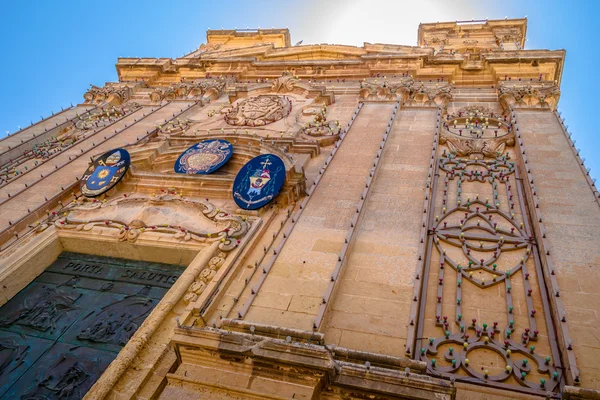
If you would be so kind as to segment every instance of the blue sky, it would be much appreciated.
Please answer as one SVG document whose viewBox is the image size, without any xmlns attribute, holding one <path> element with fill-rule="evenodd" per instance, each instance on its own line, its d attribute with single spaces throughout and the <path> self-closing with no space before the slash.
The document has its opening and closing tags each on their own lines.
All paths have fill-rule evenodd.
<svg viewBox="0 0 600 400">
<path fill-rule="evenodd" d="M 0 67 L 3 79 L 0 95 L 0 137 L 17 130 L 68 105 L 83 102 L 82 96 L 90 84 L 100 85 L 116 79 L 115 65 L 118 56 L 178 57 L 204 43 L 206 28 L 289 27 L 293 42 L 362 45 L 364 41 L 416 45 L 418 23 L 489 18 L 493 19 L 529 17 L 526 49 L 567 49 L 567 55 L 559 107 L 594 177 L 600 175 L 600 160 L 593 154 L 600 149 L 600 141 L 596 119 L 596 98 L 587 87 L 596 85 L 599 78 L 593 68 L 599 61 L 597 41 L 599 30 L 600 0 L 545 1 L 427 0 L 408 1 L 392 0 L 378 0 L 196 1 L 173 0 L 167 1 L 90 1 L 4 0 L 0 15 L 0 50 L 3 57 Z"/>
</svg>

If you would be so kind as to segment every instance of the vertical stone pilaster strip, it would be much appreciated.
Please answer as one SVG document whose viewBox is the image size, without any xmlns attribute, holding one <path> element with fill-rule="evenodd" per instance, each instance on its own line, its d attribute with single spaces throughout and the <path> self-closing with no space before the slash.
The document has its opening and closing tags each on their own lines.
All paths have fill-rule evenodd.
<svg viewBox="0 0 600 400">
<path fill-rule="evenodd" d="M 423 204 L 422 225 L 420 235 L 420 241 L 418 249 L 418 259 L 414 277 L 415 284 L 414 285 L 413 296 L 410 314 L 410 320 L 408 329 L 405 353 L 407 357 L 411 357 L 415 352 L 415 346 L 416 338 L 421 335 L 422 327 L 418 322 L 420 313 L 424 313 L 426 291 L 422 291 L 423 276 L 428 273 L 429 259 L 429 255 L 431 247 L 431 239 L 428 234 L 428 229 L 432 222 L 431 210 L 435 203 L 435 196 L 437 184 L 436 176 L 438 175 L 437 154 L 438 143 L 441 121 L 441 108 L 438 108 L 436 118 L 436 128 L 435 128 L 430 162 L 426 184 L 425 196 Z M 425 294 L 421 299 L 421 293 Z"/>
<path fill-rule="evenodd" d="M 527 165 L 528 163 L 525 146 L 519 130 L 516 113 L 512 106 L 510 108 L 512 126 L 517 138 L 516 143 L 516 147 L 518 151 L 520 160 L 525 171 L 526 177 L 522 180 L 526 193 L 525 199 L 528 203 L 532 219 L 531 223 L 537 239 L 537 244 L 542 265 L 545 280 L 548 288 L 551 292 L 549 296 L 552 306 L 552 310 L 551 314 L 554 320 L 559 338 L 558 344 L 563 354 L 563 359 L 565 363 L 565 375 L 567 379 L 567 384 L 580 384 L 580 375 L 572 345 L 573 345 L 565 316 L 565 309 L 560 295 L 560 291 L 557 279 L 555 273 L 555 265 L 552 257 L 550 253 L 550 244 L 545 235 L 546 229 L 544 225 L 541 211 L 536 205 L 540 202 L 535 185 L 534 177 Z"/>
</svg>

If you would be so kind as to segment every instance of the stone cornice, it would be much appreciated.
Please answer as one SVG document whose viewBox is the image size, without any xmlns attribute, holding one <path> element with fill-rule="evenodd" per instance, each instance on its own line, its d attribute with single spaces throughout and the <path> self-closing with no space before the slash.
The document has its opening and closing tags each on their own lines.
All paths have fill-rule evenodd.
<svg viewBox="0 0 600 400">
<path fill-rule="evenodd" d="M 376 393 L 392 398 L 435 399 L 453 399 L 457 392 L 452 383 L 422 374 L 424 365 L 413 360 L 354 351 L 333 346 L 325 346 L 309 340 L 296 341 L 291 339 L 272 338 L 252 333 L 232 332 L 224 329 L 210 328 L 201 329 L 183 326 L 176 328 L 172 343 L 183 369 L 178 368 L 168 376 L 170 380 L 176 381 L 187 376 L 186 369 L 195 365 L 207 367 L 227 373 L 234 371 L 239 374 L 249 375 L 250 381 L 266 373 L 283 386 L 290 384 L 305 394 L 312 394 L 313 398 L 318 396 L 323 387 L 343 393 L 351 398 L 353 394 Z M 301 381 L 294 382 L 296 373 L 300 373 L 305 378 Z M 254 392 L 250 384 L 244 391 Z M 234 392 L 237 386 L 231 388 Z"/>
</svg>

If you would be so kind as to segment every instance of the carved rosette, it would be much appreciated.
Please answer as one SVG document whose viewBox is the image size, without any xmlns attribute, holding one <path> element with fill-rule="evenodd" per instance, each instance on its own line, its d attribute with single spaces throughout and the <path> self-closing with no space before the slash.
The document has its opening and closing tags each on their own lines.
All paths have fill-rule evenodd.
<svg viewBox="0 0 600 400">
<path fill-rule="evenodd" d="M 99 201 L 82 197 L 65 207 L 60 214 L 53 214 L 48 222 L 39 226 L 37 231 L 42 231 L 53 223 L 56 228 L 80 231 L 92 231 L 96 226 L 114 230 L 119 241 L 136 242 L 140 236 L 160 234 L 169 236 L 180 241 L 210 242 L 219 241 L 221 250 L 228 251 L 236 247 L 240 239 L 248 232 L 250 225 L 246 218 L 223 212 L 207 201 L 185 199 L 173 189 L 163 190 L 161 194 L 149 196 L 137 194 Z M 177 220 L 178 224 L 167 221 Z M 192 217 L 199 214 L 203 217 Z M 160 221 L 164 217 L 165 224 Z"/>
<path fill-rule="evenodd" d="M 103 127 L 112 123 L 121 118 L 138 110 L 141 106 L 135 102 L 129 102 L 129 103 L 119 106 L 100 109 L 81 117 L 75 122 L 75 126 L 79 129 L 86 130 Z"/>
<path fill-rule="evenodd" d="M 511 107 L 518 108 L 545 108 L 553 110 L 556 108 L 560 97 L 560 89 L 556 84 L 548 82 L 540 82 L 514 83 L 510 81 L 502 81 L 499 86 L 499 102 L 505 111 Z"/>
<path fill-rule="evenodd" d="M 477 160 L 486 157 L 495 158 L 503 154 L 506 146 L 512 147 L 515 143 L 514 135 L 505 117 L 495 114 L 484 107 L 476 106 L 461 108 L 456 114 L 448 115 L 440 133 L 440 143 L 448 146 L 450 153 L 460 157 L 467 157 Z"/>
<path fill-rule="evenodd" d="M 223 93 L 225 86 L 225 81 L 221 80 L 202 80 L 191 83 L 183 83 L 173 84 L 168 87 L 156 87 L 150 94 L 150 99 L 152 103 L 159 103 L 164 100 L 172 101 L 175 100 L 200 98 L 215 99 L 219 98 Z"/>
<path fill-rule="evenodd" d="M 274 95 L 259 95 L 259 96 L 247 98 L 240 101 L 233 107 L 226 111 L 224 118 L 228 124 L 236 126 L 262 126 L 273 123 L 286 117 L 291 111 L 292 107 L 292 103 L 287 97 Z"/>
</svg>

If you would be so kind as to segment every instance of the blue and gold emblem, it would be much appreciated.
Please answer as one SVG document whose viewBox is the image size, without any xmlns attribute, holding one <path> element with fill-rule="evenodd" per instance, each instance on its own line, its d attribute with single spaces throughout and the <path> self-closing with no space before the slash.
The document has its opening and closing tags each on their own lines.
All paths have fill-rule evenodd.
<svg viewBox="0 0 600 400">
<path fill-rule="evenodd" d="M 174 168 L 175 172 L 187 174 L 210 174 L 221 167 L 231 158 L 233 151 L 231 143 L 225 140 L 217 139 L 203 141 L 192 146 L 181 154 L 175 163 Z"/>
<path fill-rule="evenodd" d="M 277 156 L 273 154 L 264 154 L 254 158 L 244 165 L 236 176 L 233 187 L 233 198 L 237 205 L 244 209 L 254 210 L 262 207 L 271 201 L 279 192 L 284 183 L 286 171 L 283 161 Z"/>
<path fill-rule="evenodd" d="M 81 192 L 87 197 L 96 197 L 109 190 L 120 181 L 127 171 L 130 165 L 130 155 L 125 149 L 114 149 L 104 154 L 95 160 L 93 164 L 87 169 L 81 180 Z"/>
</svg>

